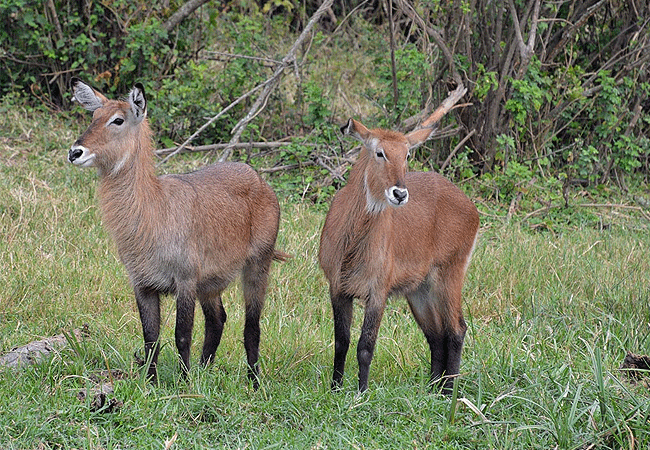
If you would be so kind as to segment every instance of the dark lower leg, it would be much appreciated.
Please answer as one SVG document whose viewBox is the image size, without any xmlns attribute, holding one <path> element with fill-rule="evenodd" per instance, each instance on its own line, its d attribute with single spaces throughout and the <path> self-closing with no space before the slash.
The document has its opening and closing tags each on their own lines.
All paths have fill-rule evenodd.
<svg viewBox="0 0 650 450">
<path fill-rule="evenodd" d="M 431 380 L 433 389 L 440 388 L 445 395 L 450 395 L 452 391 L 454 378 L 459 374 L 461 355 L 464 338 L 464 330 L 458 333 L 448 332 L 443 335 L 430 339 L 428 339 L 431 351 Z"/>
<path fill-rule="evenodd" d="M 154 383 L 157 378 L 157 370 L 156 368 L 159 350 L 160 308 L 159 296 L 156 291 L 135 286 L 134 291 L 140 317 L 142 326 L 145 349 L 145 365 L 147 368 L 147 375 Z"/>
<path fill-rule="evenodd" d="M 205 320 L 205 337 L 201 359 L 201 364 L 206 365 L 213 361 L 223 333 L 224 325 L 227 319 L 226 313 L 221 303 L 221 299 L 217 296 L 217 300 L 213 302 L 207 300 L 201 303 L 202 308 Z"/>
<path fill-rule="evenodd" d="M 446 395 L 450 395 L 453 389 L 454 378 L 458 376 L 460 367 L 461 355 L 464 339 L 466 327 L 464 322 L 461 318 L 462 324 L 461 331 L 457 332 L 450 332 L 447 334 L 445 343 L 447 356 L 445 372 L 445 377 L 442 392 Z"/>
<path fill-rule="evenodd" d="M 378 332 L 384 309 L 383 304 L 378 306 L 369 304 L 366 308 L 361 334 L 357 349 L 357 357 L 359 368 L 359 392 L 365 391 L 368 387 L 369 370 L 373 355 Z"/>
<path fill-rule="evenodd" d="M 247 310 L 245 323 L 244 336 L 244 344 L 247 356 L 248 370 L 248 377 L 250 381 L 252 381 L 254 390 L 259 388 L 259 369 L 258 364 L 260 336 L 260 327 L 259 325 L 260 315 L 259 311 Z"/>
<path fill-rule="evenodd" d="M 191 347 L 192 331 L 194 320 L 194 315 L 195 301 L 191 296 L 184 294 L 178 294 L 177 299 L 176 324 L 175 333 L 175 340 L 179 355 L 182 374 L 185 377 L 190 367 L 190 353 Z"/>
<path fill-rule="evenodd" d="M 341 388 L 347 354 L 350 342 L 350 329 L 353 313 L 353 301 L 352 297 L 341 295 L 332 295 L 331 300 L 332 304 L 334 325 L 335 349 L 333 375 L 331 388 L 334 390 Z"/>
<path fill-rule="evenodd" d="M 260 318 L 264 303 L 268 279 L 268 272 L 272 257 L 272 253 L 259 260 L 249 262 L 243 272 L 243 291 L 244 295 L 246 312 L 244 334 L 244 344 L 246 352 L 248 365 L 248 378 L 253 384 L 253 389 L 258 389 L 259 385 L 259 369 L 258 365 L 260 338 Z"/>
</svg>

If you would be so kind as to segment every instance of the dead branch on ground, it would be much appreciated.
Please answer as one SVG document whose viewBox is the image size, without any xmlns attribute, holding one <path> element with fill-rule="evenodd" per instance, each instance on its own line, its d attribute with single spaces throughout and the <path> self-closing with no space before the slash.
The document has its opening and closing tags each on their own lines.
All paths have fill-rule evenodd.
<svg viewBox="0 0 650 450">
<path fill-rule="evenodd" d="M 86 325 L 83 328 L 74 330 L 70 333 L 64 333 L 43 339 L 31 342 L 25 345 L 13 348 L 13 349 L 0 357 L 0 367 L 8 367 L 19 368 L 29 364 L 35 364 L 51 354 L 60 350 L 71 344 L 70 340 L 80 341 L 84 335 L 88 335 L 88 329 Z"/>
</svg>

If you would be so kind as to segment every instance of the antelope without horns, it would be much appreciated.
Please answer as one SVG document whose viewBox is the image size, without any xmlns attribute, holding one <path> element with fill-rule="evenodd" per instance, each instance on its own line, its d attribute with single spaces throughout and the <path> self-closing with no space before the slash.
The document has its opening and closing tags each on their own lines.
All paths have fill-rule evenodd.
<svg viewBox="0 0 650 450">
<path fill-rule="evenodd" d="M 206 364 L 214 360 L 227 316 L 220 295 L 232 280 L 241 272 L 245 307 L 244 344 L 247 356 L 248 374 L 254 387 L 258 386 L 259 321 L 265 298 L 269 268 L 273 259 L 282 260 L 288 256 L 274 249 L 278 231 L 280 210 L 276 196 L 268 184 L 248 165 L 235 163 L 212 165 L 191 173 L 156 176 L 152 148 L 152 134 L 146 117 L 147 105 L 143 84 L 135 84 L 126 101 L 111 100 L 76 78 L 73 82 L 73 96 L 84 108 L 93 112 L 92 124 L 70 148 L 68 160 L 75 165 L 96 168 L 99 176 L 98 198 L 104 223 L 115 242 L 120 258 L 127 270 L 135 295 L 143 330 L 148 376 L 155 380 L 159 348 L 160 314 L 160 294 L 176 294 L 175 340 L 184 376 L 190 366 L 190 349 L 196 299 L 200 303 L 205 319 L 205 336 L 200 363 Z"/>
<path fill-rule="evenodd" d="M 453 379 L 459 372 L 461 351 L 466 330 L 461 303 L 462 286 L 478 231 L 479 219 L 476 207 L 460 189 L 436 172 L 407 172 L 408 152 L 431 137 L 435 124 L 426 119 L 428 126 L 406 134 L 382 129 L 369 129 L 351 118 L 341 131 L 362 140 L 363 147 L 350 173 L 348 182 L 334 197 L 322 231 L 319 256 L 319 262 L 329 282 L 334 324 L 335 349 L 332 388 L 340 389 L 349 344 L 354 297 L 365 305 L 365 313 L 357 350 L 360 392 L 367 389 L 369 370 L 387 298 L 392 295 L 404 295 L 416 320 L 430 347 L 431 359 L 430 380 L 448 395 L 453 385 Z M 466 91 L 461 87 L 452 94 L 431 117 L 441 118 Z"/>
</svg>

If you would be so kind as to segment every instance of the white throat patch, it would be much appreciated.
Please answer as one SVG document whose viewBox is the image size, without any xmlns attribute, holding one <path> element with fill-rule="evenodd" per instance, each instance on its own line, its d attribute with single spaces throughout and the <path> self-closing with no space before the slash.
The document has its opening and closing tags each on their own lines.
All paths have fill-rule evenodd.
<svg viewBox="0 0 650 450">
<path fill-rule="evenodd" d="M 367 180 L 367 170 L 364 174 L 364 188 L 366 195 L 366 211 L 371 214 L 375 214 L 379 213 L 385 209 L 387 205 L 383 198 L 379 200 L 373 197 L 368 187 Z"/>
</svg>

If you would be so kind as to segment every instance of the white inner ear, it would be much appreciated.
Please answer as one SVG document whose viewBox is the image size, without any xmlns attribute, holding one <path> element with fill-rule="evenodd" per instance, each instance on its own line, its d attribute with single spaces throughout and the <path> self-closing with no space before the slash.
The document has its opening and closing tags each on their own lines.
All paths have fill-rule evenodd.
<svg viewBox="0 0 650 450">
<path fill-rule="evenodd" d="M 84 108 L 88 110 L 93 111 L 100 108 L 103 104 L 101 100 L 96 96 L 94 90 L 88 86 L 80 82 L 75 85 L 74 90 L 74 97 Z"/>
<path fill-rule="evenodd" d="M 134 88 L 129 95 L 129 103 L 131 107 L 132 112 L 137 122 L 141 121 L 146 115 L 146 101 L 143 94 L 141 90 Z"/>
<path fill-rule="evenodd" d="M 365 142 L 366 147 L 372 152 L 377 152 L 378 149 L 381 150 L 379 146 L 380 139 L 373 137 L 368 139 Z"/>
</svg>

